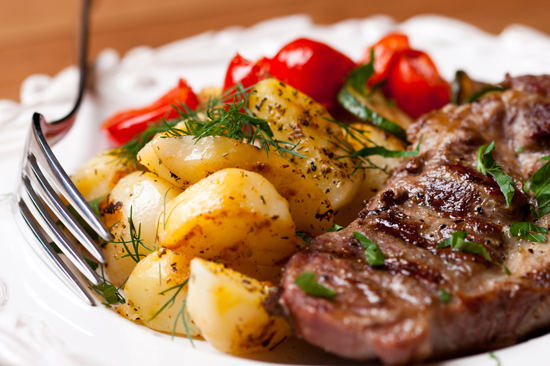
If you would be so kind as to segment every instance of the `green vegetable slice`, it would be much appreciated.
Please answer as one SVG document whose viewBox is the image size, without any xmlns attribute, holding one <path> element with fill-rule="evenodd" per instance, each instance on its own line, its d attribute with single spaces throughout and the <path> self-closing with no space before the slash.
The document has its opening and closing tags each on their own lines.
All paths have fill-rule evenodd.
<svg viewBox="0 0 550 366">
<path fill-rule="evenodd" d="M 391 105 L 386 101 L 374 102 L 381 99 L 379 94 L 375 100 L 374 95 L 370 98 L 366 97 L 353 89 L 349 84 L 343 87 L 338 94 L 338 100 L 343 107 L 358 118 L 396 136 L 398 138 L 407 142 L 407 138 L 405 129 L 396 123 L 389 120 L 383 115 L 404 114 L 401 110 L 397 112 L 397 107 Z M 410 118 L 407 116 L 400 117 L 407 120 L 406 126 L 410 123 Z"/>
</svg>

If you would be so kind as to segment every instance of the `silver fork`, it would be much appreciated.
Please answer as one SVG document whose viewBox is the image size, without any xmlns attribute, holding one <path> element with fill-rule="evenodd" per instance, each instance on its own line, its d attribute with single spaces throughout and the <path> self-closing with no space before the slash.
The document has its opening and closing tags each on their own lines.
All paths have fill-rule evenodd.
<svg viewBox="0 0 550 366">
<path fill-rule="evenodd" d="M 83 255 L 71 242 L 58 225 L 60 221 L 82 245 L 95 260 L 104 264 L 106 259 L 102 251 L 67 208 L 61 200 L 61 194 L 97 234 L 106 241 L 112 240 L 110 234 L 71 181 L 50 148 L 66 134 L 75 122 L 77 112 L 82 100 L 87 78 L 87 59 L 89 16 L 91 0 L 82 0 L 81 27 L 79 37 L 79 69 L 80 77 L 76 102 L 67 116 L 57 121 L 47 122 L 41 114 L 33 113 L 31 130 L 27 138 L 21 173 L 21 184 L 17 193 L 17 207 L 24 223 L 19 225 L 25 235 L 32 233 L 33 249 L 37 250 L 50 266 L 79 297 L 91 306 L 95 305 L 94 297 L 87 290 L 88 286 L 82 278 L 82 274 L 92 285 L 100 285 L 100 278 L 87 262 Z M 51 244 L 53 241 L 76 269 L 77 273 L 66 265 Z"/>
</svg>

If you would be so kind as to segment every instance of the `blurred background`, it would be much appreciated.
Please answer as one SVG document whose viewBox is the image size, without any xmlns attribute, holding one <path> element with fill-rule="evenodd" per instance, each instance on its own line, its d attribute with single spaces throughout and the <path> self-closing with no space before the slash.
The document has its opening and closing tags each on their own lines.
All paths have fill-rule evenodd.
<svg viewBox="0 0 550 366">
<path fill-rule="evenodd" d="M 239 0 L 95 0 L 92 13 L 91 44 L 92 58 L 103 48 L 113 48 L 123 53 L 136 46 L 145 45 L 155 47 L 209 30 L 218 30 L 231 26 L 249 26 L 266 19 L 293 14 L 309 14 L 317 24 L 330 24 L 349 18 L 360 18 L 378 14 L 388 14 L 400 22 L 418 14 L 440 14 L 468 22 L 486 31 L 497 34 L 510 23 L 524 24 L 550 34 L 550 0 L 544 0 L 446 0 L 384 0 L 380 1 L 350 0 L 281 0 L 273 1 Z M 22 82 L 29 75 L 39 73 L 54 75 L 67 66 L 75 62 L 74 45 L 80 1 L 76 0 L 2 0 L 0 6 L 0 99 L 19 100 L 19 89 Z"/>
</svg>

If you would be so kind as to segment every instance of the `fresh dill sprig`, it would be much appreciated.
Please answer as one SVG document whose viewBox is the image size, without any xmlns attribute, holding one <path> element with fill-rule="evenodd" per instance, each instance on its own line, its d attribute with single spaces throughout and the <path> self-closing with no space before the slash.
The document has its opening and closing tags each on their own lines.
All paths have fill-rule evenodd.
<svg viewBox="0 0 550 366">
<path fill-rule="evenodd" d="M 171 297 L 152 317 L 146 321 L 149 322 L 156 318 L 163 310 L 170 307 L 174 305 L 177 296 L 183 289 L 188 283 L 189 279 L 186 279 L 185 281 L 178 285 L 173 286 L 165 290 L 159 292 L 159 294 L 163 295 L 170 291 L 177 290 Z M 185 319 L 186 297 L 182 304 L 181 308 L 176 317 L 174 324 L 172 333 L 172 337 L 176 336 L 175 335 L 178 320 L 181 317 L 184 328 L 187 336 L 194 348 L 194 343 L 189 331 L 189 328 Z M 161 275 L 159 269 L 159 282 Z"/>
<path fill-rule="evenodd" d="M 354 140 L 364 147 L 370 146 L 366 144 L 369 143 L 375 147 L 379 146 L 367 136 L 366 132 L 362 130 L 345 123 L 326 118 L 325 119 L 341 127 L 344 131 L 344 138 L 340 138 L 332 133 L 329 142 L 344 151 L 346 155 L 335 158 L 338 159 L 351 157 L 360 163 L 352 168 L 354 168 L 352 175 L 358 170 L 373 169 L 379 170 L 387 174 L 389 174 L 386 168 L 379 166 L 372 162 L 368 156 L 354 156 L 357 151 L 354 147 L 348 140 L 348 138 Z"/>
<path fill-rule="evenodd" d="M 245 89 L 239 84 L 218 98 L 211 98 L 202 109 L 200 105 L 197 113 L 185 105 L 177 106 L 185 128 L 177 128 L 173 127 L 167 131 L 165 137 L 175 137 L 189 135 L 194 136 L 195 141 L 210 136 L 222 136 L 249 143 L 253 145 L 257 143 L 265 150 L 267 155 L 274 150 L 282 156 L 289 154 L 304 158 L 308 158 L 293 150 L 298 146 L 299 142 L 295 144 L 290 142 L 274 139 L 274 135 L 267 121 L 259 117 L 255 117 L 248 107 L 249 96 L 254 86 Z"/>
<path fill-rule="evenodd" d="M 164 138 L 192 135 L 197 141 L 204 137 L 211 136 L 222 136 L 252 144 L 258 144 L 268 153 L 274 150 L 282 156 L 286 154 L 307 158 L 294 150 L 300 144 L 275 139 L 272 131 L 266 120 L 254 116 L 248 107 L 249 96 L 255 85 L 245 89 L 240 83 L 225 92 L 220 96 L 212 97 L 207 101 L 199 105 L 195 111 L 190 108 L 185 104 L 173 104 L 179 113 L 179 118 L 168 121 L 162 120 L 152 124 L 143 132 L 119 148 L 111 151 L 107 154 L 119 158 L 118 163 L 138 165 L 137 155 L 141 149 L 159 133 L 164 133 Z M 175 126 L 183 121 L 184 127 L 179 128 Z"/>
<path fill-rule="evenodd" d="M 108 243 L 122 244 L 126 251 L 128 253 L 120 258 L 131 257 L 136 263 L 140 263 L 141 257 L 146 257 L 147 255 L 139 253 L 139 247 L 141 246 L 153 253 L 155 248 L 152 249 L 145 245 L 144 241 L 141 237 L 141 223 L 139 223 L 137 231 L 133 219 L 133 206 L 130 206 L 130 214 L 128 218 L 128 222 L 130 227 L 130 241 L 126 241 L 121 235 L 120 240 L 116 241 L 111 241 Z M 129 243 L 133 248 L 133 253 L 129 247 Z"/>
</svg>

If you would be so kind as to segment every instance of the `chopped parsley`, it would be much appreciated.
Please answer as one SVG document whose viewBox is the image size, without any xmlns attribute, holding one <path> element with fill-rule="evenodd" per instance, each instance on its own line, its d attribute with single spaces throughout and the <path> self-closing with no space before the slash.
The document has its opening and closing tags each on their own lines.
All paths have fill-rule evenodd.
<svg viewBox="0 0 550 366">
<path fill-rule="evenodd" d="M 296 235 L 301 238 L 308 244 L 314 239 L 310 234 L 305 232 L 306 231 L 296 231 Z M 340 231 L 344 229 L 344 227 L 337 224 L 334 224 L 325 231 L 325 233 L 332 232 L 336 232 Z"/>
<path fill-rule="evenodd" d="M 505 197 L 507 206 L 511 204 L 515 191 L 514 186 L 514 182 L 510 176 L 505 173 L 500 165 L 496 163 L 492 154 L 495 147 L 494 141 L 487 145 L 483 145 L 478 149 L 477 162 L 477 170 L 481 173 L 485 175 L 489 174 L 493 176 Z"/>
<path fill-rule="evenodd" d="M 384 265 L 385 260 L 385 256 L 382 252 L 379 247 L 376 243 L 372 241 L 363 234 L 358 232 L 353 232 L 354 236 L 365 249 L 365 254 L 367 262 L 372 266 Z"/>
<path fill-rule="evenodd" d="M 514 237 L 520 236 L 524 239 L 528 240 L 532 242 L 537 242 L 541 243 L 546 241 L 546 236 L 541 234 L 547 234 L 547 229 L 543 227 L 540 227 L 532 223 L 528 222 L 520 222 L 514 223 L 510 226 L 510 234 Z"/>
<path fill-rule="evenodd" d="M 536 197 L 537 205 L 537 209 L 531 209 L 531 215 L 538 217 L 541 217 L 550 212 L 550 156 L 545 156 L 540 159 L 540 161 L 547 161 L 526 183 L 524 187 L 525 192 L 532 191 Z"/>
<path fill-rule="evenodd" d="M 336 232 L 340 231 L 344 229 L 344 227 L 337 224 L 335 224 L 333 225 L 325 231 L 328 232 Z"/>
<path fill-rule="evenodd" d="M 469 232 L 462 231 L 458 231 L 452 233 L 450 238 L 437 245 L 436 249 L 442 249 L 450 246 L 452 250 L 466 252 L 483 256 L 487 261 L 496 265 L 502 266 L 507 274 L 510 274 L 510 272 L 504 265 L 493 260 L 490 255 L 486 248 L 482 245 L 471 241 L 465 240 Z"/>
<path fill-rule="evenodd" d="M 295 283 L 307 294 L 312 296 L 326 298 L 332 300 L 337 295 L 336 291 L 329 289 L 315 281 L 315 273 L 307 271 L 309 272 L 302 272 L 299 276 L 295 278 Z"/>
<path fill-rule="evenodd" d="M 296 235 L 301 238 L 308 244 L 311 242 L 314 238 L 310 236 L 304 231 L 296 231 Z"/>
<path fill-rule="evenodd" d="M 451 295 L 444 290 L 442 289 L 440 289 L 439 293 L 441 301 L 444 303 L 446 303 L 450 302 L 451 298 Z"/>
<path fill-rule="evenodd" d="M 125 299 L 118 291 L 126 282 L 126 281 L 118 288 L 105 278 L 104 269 L 103 263 L 100 265 L 101 271 L 100 277 L 103 282 L 99 285 L 92 285 L 91 287 L 97 291 L 105 300 L 104 305 L 109 306 L 115 304 L 125 304 Z"/>
</svg>

